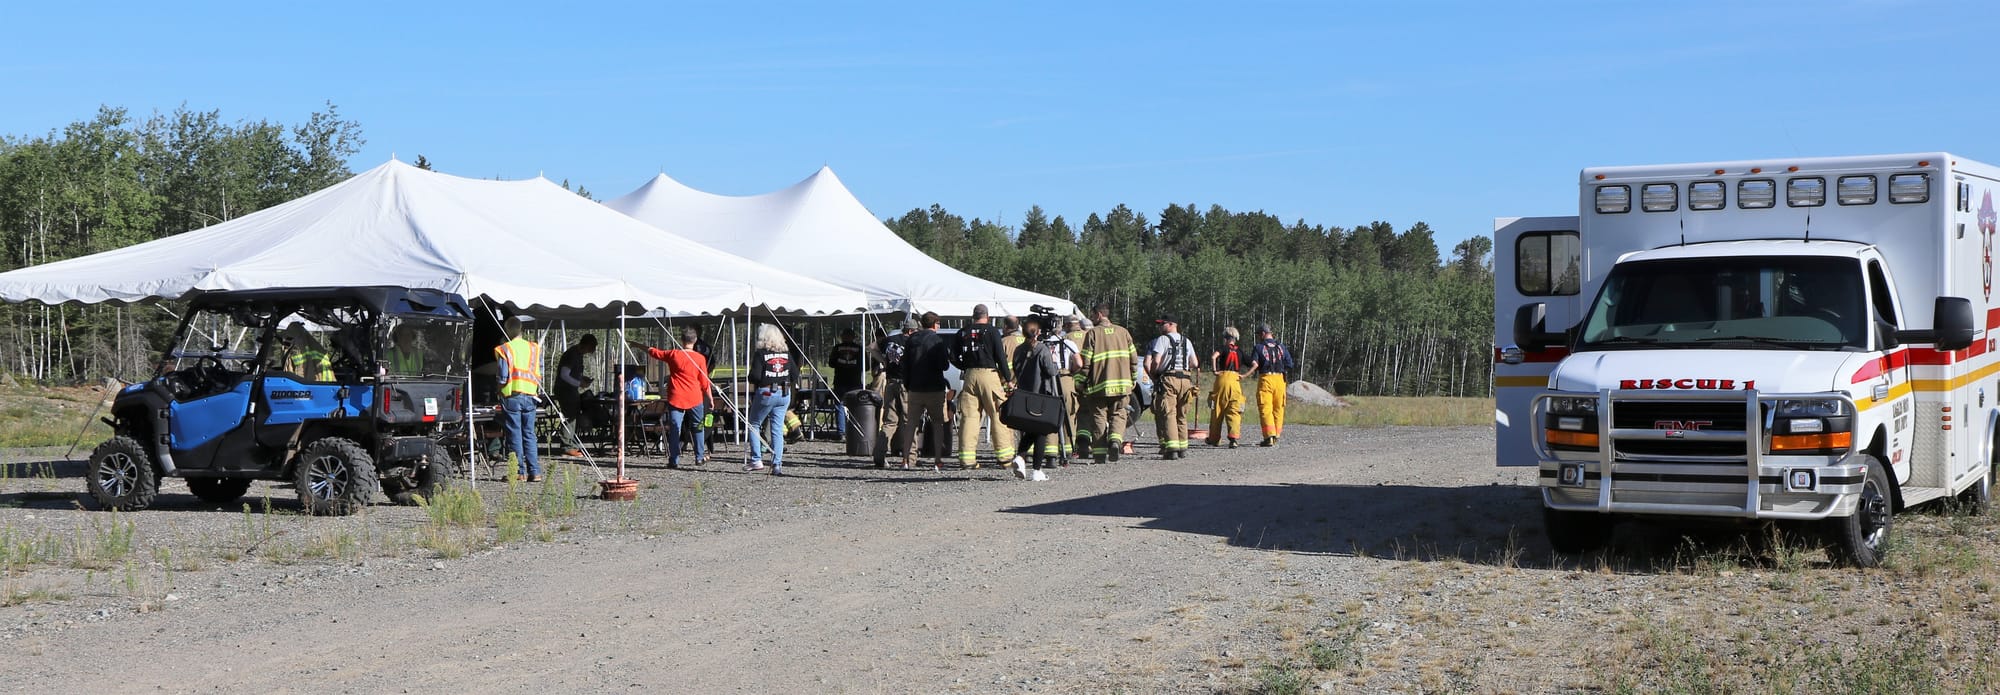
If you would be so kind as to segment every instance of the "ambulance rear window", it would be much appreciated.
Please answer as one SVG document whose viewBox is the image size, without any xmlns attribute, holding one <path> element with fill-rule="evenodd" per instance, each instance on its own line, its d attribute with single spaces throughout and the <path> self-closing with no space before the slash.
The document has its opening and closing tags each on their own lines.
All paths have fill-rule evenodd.
<svg viewBox="0 0 2000 695">
<path fill-rule="evenodd" d="M 1580 244 L 1576 232 L 1534 232 L 1523 234 L 1516 239 L 1516 290 L 1523 296 L 1571 296 L 1579 293 L 1580 281 Z"/>
</svg>

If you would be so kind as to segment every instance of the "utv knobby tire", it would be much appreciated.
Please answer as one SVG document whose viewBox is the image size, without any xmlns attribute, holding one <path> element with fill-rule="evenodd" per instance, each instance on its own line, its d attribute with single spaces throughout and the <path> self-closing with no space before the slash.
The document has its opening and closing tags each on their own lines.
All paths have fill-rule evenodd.
<svg viewBox="0 0 2000 695">
<path fill-rule="evenodd" d="M 419 499 L 428 500 L 435 499 L 434 495 L 448 484 L 455 468 L 449 451 L 442 445 L 434 442 L 429 446 L 425 461 L 416 467 L 413 477 L 396 491 L 388 493 L 391 501 L 399 505 L 417 505 Z"/>
<path fill-rule="evenodd" d="M 326 437 L 309 442 L 300 450 L 294 469 L 294 485 L 304 511 L 313 515 L 348 515 L 366 507 L 373 502 L 375 490 L 379 488 L 378 476 L 373 459 L 358 443 L 342 437 Z"/>
<path fill-rule="evenodd" d="M 1863 454 L 1856 457 L 1866 468 L 1858 503 L 1853 513 L 1847 516 L 1827 519 L 1821 522 L 1828 540 L 1827 553 L 1836 565 L 1858 568 L 1868 568 L 1880 565 L 1885 544 L 1893 527 L 1893 499 L 1886 468 L 1872 456 Z"/>
<path fill-rule="evenodd" d="M 195 477 L 186 479 L 189 490 L 197 497 L 206 502 L 214 504 L 228 504 L 236 501 L 246 494 L 252 482 L 249 478 L 225 478 Z"/>
<path fill-rule="evenodd" d="M 131 437 L 120 435 L 103 442 L 92 452 L 86 471 L 87 490 L 98 505 L 107 510 L 130 511 L 142 510 L 151 506 L 158 494 L 159 478 L 153 462 L 141 444 Z"/>
<path fill-rule="evenodd" d="M 1615 517 L 1607 514 L 1543 508 L 1545 534 L 1552 548 L 1559 553 L 1574 555 L 1595 551 L 1609 543 L 1615 527 Z"/>
</svg>

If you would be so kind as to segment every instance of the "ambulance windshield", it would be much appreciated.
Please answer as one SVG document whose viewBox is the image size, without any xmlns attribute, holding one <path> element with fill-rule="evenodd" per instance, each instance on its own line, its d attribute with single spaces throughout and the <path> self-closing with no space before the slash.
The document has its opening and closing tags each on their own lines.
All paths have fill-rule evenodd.
<svg viewBox="0 0 2000 695">
<path fill-rule="evenodd" d="M 1613 268 L 1584 323 L 1579 349 L 1658 348 L 1662 346 L 1743 349 L 1866 350 L 1867 318 L 1860 263 L 1852 258 L 1775 256 L 1767 257 L 1693 258 L 1630 262 Z"/>
</svg>

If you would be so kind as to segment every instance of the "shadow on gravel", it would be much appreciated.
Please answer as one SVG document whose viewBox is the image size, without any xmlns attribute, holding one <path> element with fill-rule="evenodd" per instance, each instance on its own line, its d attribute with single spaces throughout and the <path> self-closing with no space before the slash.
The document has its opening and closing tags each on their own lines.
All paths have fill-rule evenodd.
<svg viewBox="0 0 2000 695">
<path fill-rule="evenodd" d="M 1134 527 L 1219 537 L 1234 546 L 1267 550 L 1413 561 L 1446 561 L 1519 568 L 1650 573 L 1739 568 L 1767 568 L 1786 563 L 1825 567 L 1827 562 L 1810 557 L 1817 542 L 1795 534 L 1784 541 L 1773 537 L 1773 527 L 1738 523 L 1653 523 L 1626 521 L 1618 524 L 1607 548 L 1575 557 L 1555 554 L 1544 538 L 1540 500 L 1536 488 L 1504 485 L 1441 487 L 1395 485 L 1361 486 L 1288 484 L 1269 486 L 1170 484 L 1001 510 L 1006 513 L 1138 518 Z M 1809 553 L 1804 559 L 1782 548 Z"/>
<path fill-rule="evenodd" d="M 1221 537 L 1234 546 L 1268 550 L 1428 561 L 1448 559 L 1470 563 L 1546 567 L 1551 557 L 1540 530 L 1540 502 L 1535 488 L 1497 485 L 1463 487 L 1300 485 L 1265 486 L 1169 484 L 1004 510 L 1010 513 L 1141 518 L 1135 527 Z"/>
</svg>

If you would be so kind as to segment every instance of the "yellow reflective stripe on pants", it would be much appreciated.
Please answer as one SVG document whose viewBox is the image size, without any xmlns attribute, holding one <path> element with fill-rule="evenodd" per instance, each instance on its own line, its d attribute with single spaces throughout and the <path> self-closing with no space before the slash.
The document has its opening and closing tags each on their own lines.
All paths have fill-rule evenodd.
<svg viewBox="0 0 2000 695">
<path fill-rule="evenodd" d="M 1004 387 L 996 370 L 992 368 L 972 368 L 963 372 L 963 387 L 958 396 L 956 406 L 962 424 L 959 433 L 957 453 L 960 460 L 968 464 L 976 461 L 982 419 L 991 422 L 990 433 L 997 461 L 1009 463 L 1015 454 L 1012 430 L 1000 425 L 1000 404 L 1006 398 Z"/>
<path fill-rule="evenodd" d="M 1189 435 L 1188 417 L 1195 403 L 1196 395 L 1192 380 L 1185 376 L 1161 376 L 1158 382 L 1159 388 L 1154 406 L 1156 422 L 1156 431 L 1163 451 L 1175 451 L 1187 449 Z"/>
</svg>

